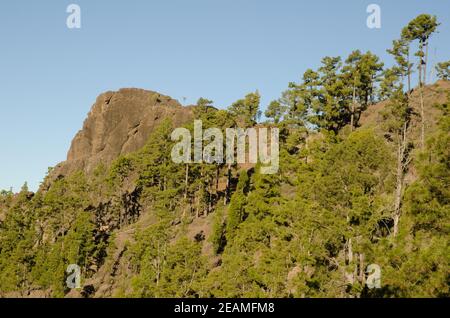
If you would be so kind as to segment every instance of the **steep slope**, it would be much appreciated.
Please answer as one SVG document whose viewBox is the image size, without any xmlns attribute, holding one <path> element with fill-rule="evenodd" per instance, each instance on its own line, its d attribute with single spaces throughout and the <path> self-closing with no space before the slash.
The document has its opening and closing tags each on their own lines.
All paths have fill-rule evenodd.
<svg viewBox="0 0 450 318">
<path fill-rule="evenodd" d="M 135 238 L 129 233 L 136 233 L 137 229 L 142 229 L 150 226 L 149 216 L 150 210 L 142 213 L 140 219 L 136 222 L 122 229 L 117 229 L 115 244 L 117 248 L 108 263 L 99 270 L 99 272 L 86 282 L 95 291 L 91 296 L 98 297 L 108 297 L 131 293 L 130 285 L 131 275 L 128 268 L 129 258 L 125 257 L 127 249 L 127 242 L 133 243 Z M 189 222 L 186 227 L 187 237 L 193 240 L 200 235 L 204 235 L 202 242 L 202 252 L 210 261 L 210 265 L 213 272 L 219 269 L 222 261 L 222 256 L 216 256 L 212 250 L 211 241 L 214 232 L 214 213 L 200 218 L 195 218 Z M 442 113 L 434 105 L 438 103 L 444 103 L 447 99 L 447 94 L 450 90 L 450 82 L 446 81 L 440 81 L 434 84 L 424 87 L 424 101 L 426 106 L 425 110 L 427 126 L 427 134 L 433 133 L 436 129 L 436 125 Z M 362 114 L 361 121 L 361 129 L 373 127 L 382 135 L 383 134 L 382 119 L 381 113 L 387 104 L 387 100 L 368 107 L 370 108 Z M 417 144 L 419 139 L 420 129 L 420 125 L 419 118 L 415 117 L 411 131 L 411 140 Z M 419 98 L 417 90 L 412 93 L 411 99 L 413 108 L 418 112 L 419 106 Z M 416 177 L 413 166 L 408 176 L 408 183 L 412 183 Z M 249 169 L 254 165 L 240 165 L 240 169 Z M 72 291 L 70 295 L 76 297 L 80 296 L 79 292 Z M 317 139 L 317 135 L 312 135 L 310 141 L 312 142 Z"/>
<path fill-rule="evenodd" d="M 423 91 L 425 124 L 425 131 L 426 135 L 431 133 L 435 130 L 437 122 L 442 114 L 440 110 L 433 106 L 436 104 L 441 104 L 447 101 L 447 94 L 450 90 L 450 81 L 440 80 L 435 83 L 423 87 Z M 382 129 L 381 125 L 383 121 L 381 113 L 389 102 L 390 101 L 383 101 L 370 106 L 365 112 L 363 112 L 359 123 L 363 126 L 376 126 L 381 129 Z M 418 88 L 415 88 L 411 93 L 411 105 L 414 111 L 412 119 L 411 136 L 410 135 L 411 140 L 418 142 L 420 138 L 420 126 L 421 122 L 420 117 L 420 97 Z"/>
<path fill-rule="evenodd" d="M 392 249 L 390 206 L 394 171 L 392 164 L 395 151 L 384 138 L 382 112 L 388 102 L 371 105 L 361 118 L 361 127 L 351 133 L 345 128 L 334 141 L 327 141 L 325 134 L 315 133 L 295 152 L 282 151 L 280 175 L 260 175 L 252 165 L 232 167 L 230 175 L 230 199 L 224 204 L 228 174 L 227 167 L 196 164 L 187 166 L 170 161 L 170 134 L 173 128 L 163 119 L 172 118 L 172 126 L 188 123 L 194 116 L 192 108 L 185 108 L 166 96 L 138 89 L 124 89 L 117 92 L 109 92 L 99 96 L 81 130 L 74 139 L 66 161 L 55 168 L 45 190 L 33 195 L 26 192 L 13 196 L 4 196 L 0 209 L 14 213 L 4 224 L 4 248 L 4 272 L 5 281 L 0 296 L 73 297 L 110 297 L 114 296 L 173 297 L 213 296 L 218 297 L 309 297 L 322 296 L 343 297 L 361 295 L 358 289 L 346 291 L 348 258 L 359 259 L 359 277 L 364 277 L 362 269 L 370 262 L 384 264 L 383 273 L 388 287 L 393 286 L 400 289 L 393 292 L 387 289 L 384 294 L 402 296 L 410 286 L 400 288 L 396 281 L 398 264 L 391 265 L 399 252 L 404 253 L 412 263 L 403 262 L 406 274 L 409 266 L 424 267 L 416 251 L 436 251 L 429 272 L 441 275 L 445 271 L 433 269 L 446 264 L 442 258 L 443 250 L 439 244 L 444 244 L 439 227 L 418 236 L 417 247 L 411 247 L 410 224 L 423 224 L 419 217 L 409 215 L 410 203 L 401 222 L 404 233 L 396 242 L 403 250 Z M 445 102 L 450 88 L 449 82 L 439 82 L 424 88 L 427 136 L 437 129 L 437 122 L 443 113 L 433 105 Z M 65 288 L 65 270 L 68 263 L 80 264 L 83 273 L 81 290 Z M 208 112 L 210 123 L 228 123 L 219 110 Z M 411 141 L 417 145 L 421 124 L 416 116 L 411 131 Z M 27 230 L 20 244 L 16 244 L 16 220 Z M 416 90 L 411 98 L 414 108 L 418 109 L 418 98 Z M 17 270 L 23 270 L 24 280 L 15 282 Z M 407 185 L 420 178 L 410 171 Z M 91 172 L 100 163 L 106 163 L 100 172 Z M 30 266 L 24 269 L 16 265 L 30 260 Z M 444 280 L 438 276 L 436 290 Z M 247 181 L 237 177 L 248 173 Z M 19 283 L 21 287 L 20 295 L 16 290 Z M 436 295 L 432 290 L 424 295 Z"/>
</svg>

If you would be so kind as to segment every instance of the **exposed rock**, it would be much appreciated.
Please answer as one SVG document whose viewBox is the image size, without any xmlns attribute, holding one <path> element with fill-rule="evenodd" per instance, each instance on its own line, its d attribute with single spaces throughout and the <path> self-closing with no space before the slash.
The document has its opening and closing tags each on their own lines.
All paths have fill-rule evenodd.
<svg viewBox="0 0 450 318">
<path fill-rule="evenodd" d="M 158 93 L 141 89 L 127 88 L 114 92 L 110 91 L 100 95 L 92 107 L 82 127 L 73 140 L 65 162 L 58 164 L 52 172 L 54 178 L 80 170 L 90 172 L 101 162 L 108 164 L 122 154 L 130 153 L 139 149 L 145 144 L 152 131 L 166 118 L 171 118 L 174 127 L 182 125 L 193 118 L 192 108 L 181 106 L 178 101 Z"/>
</svg>

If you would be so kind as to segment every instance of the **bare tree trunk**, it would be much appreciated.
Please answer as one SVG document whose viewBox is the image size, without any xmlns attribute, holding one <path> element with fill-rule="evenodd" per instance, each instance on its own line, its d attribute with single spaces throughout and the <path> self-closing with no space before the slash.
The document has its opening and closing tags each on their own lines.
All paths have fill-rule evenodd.
<svg viewBox="0 0 450 318">
<path fill-rule="evenodd" d="M 64 229 L 65 219 L 65 215 L 64 211 L 65 211 L 63 208 L 62 218 L 63 220 L 62 225 L 60 229 L 62 235 L 61 236 L 61 250 L 63 254 L 64 252 L 64 241 L 65 233 Z"/>
<path fill-rule="evenodd" d="M 403 180 L 403 173 L 401 167 L 400 149 L 398 149 L 397 168 L 396 189 L 395 193 L 394 212 L 393 221 L 394 219 L 394 229 L 393 231 L 394 237 L 397 236 L 398 232 L 398 226 L 400 214 L 401 202 L 401 198 L 403 183 L 402 178 Z M 399 148 L 401 147 L 399 144 Z"/>
<path fill-rule="evenodd" d="M 404 175 L 406 168 L 409 163 L 409 158 L 406 158 L 407 136 L 407 123 L 405 123 L 403 127 L 402 133 L 398 136 L 397 159 L 397 167 L 396 186 L 394 206 L 394 214 L 393 218 L 394 224 L 393 234 L 395 238 L 398 233 L 398 228 L 399 220 L 401 212 L 401 207 L 402 195 L 403 189 Z"/>
<path fill-rule="evenodd" d="M 200 203 L 201 197 L 200 199 L 198 193 L 196 196 L 195 202 L 196 201 L 195 205 L 196 207 L 196 218 L 199 218 L 200 214 Z M 197 193 L 200 192 L 200 187 L 197 189 L 199 189 Z"/>
<path fill-rule="evenodd" d="M 214 180 L 210 180 L 208 183 L 208 203 L 207 207 L 206 216 L 212 211 L 212 181 Z"/>
<path fill-rule="evenodd" d="M 218 164 L 216 167 L 216 169 L 215 186 L 215 190 L 216 196 L 218 192 L 219 180 L 219 176 L 220 168 Z"/>
<path fill-rule="evenodd" d="M 231 175 L 231 164 L 228 164 L 227 173 L 227 179 L 226 190 L 224 198 L 224 204 L 225 206 L 228 202 L 229 195 L 230 191 Z"/>
<path fill-rule="evenodd" d="M 423 84 L 426 85 L 426 75 L 427 71 L 428 57 L 428 40 L 427 40 L 424 45 L 425 45 L 425 58 L 424 69 L 424 73 Z"/>
<path fill-rule="evenodd" d="M 186 164 L 185 171 L 185 188 L 184 197 L 186 200 L 188 191 L 188 186 L 189 170 L 189 166 L 190 165 Z"/>
<path fill-rule="evenodd" d="M 353 255 L 352 244 L 352 240 L 350 237 L 348 240 L 348 260 L 349 264 L 353 262 Z"/>
<path fill-rule="evenodd" d="M 421 54 L 420 53 L 419 68 L 419 89 L 421 113 L 421 147 L 422 151 L 424 149 L 425 131 L 425 124 L 424 109 L 423 92 L 423 88 L 422 90 L 425 81 L 425 77 L 422 73 L 424 68 L 426 73 L 426 64 L 424 61 L 424 48 L 423 46 L 427 44 L 425 42 L 425 44 L 421 42 L 419 45 L 420 50 Z"/>
<path fill-rule="evenodd" d="M 418 67 L 419 75 L 418 80 L 419 78 L 419 87 L 422 86 L 423 82 L 422 76 L 423 64 L 422 65 L 423 60 L 423 56 L 419 56 L 419 63 Z M 418 44 L 422 47 L 420 47 L 420 51 L 423 52 L 423 48 L 421 44 Z M 422 53 L 421 55 L 423 55 Z"/>
<path fill-rule="evenodd" d="M 358 271 L 358 267 L 357 264 L 354 264 L 353 269 L 353 280 L 354 282 L 359 279 Z M 358 262 L 359 254 L 357 253 L 355 253 L 355 263 Z"/>
<path fill-rule="evenodd" d="M 421 150 L 425 149 L 424 148 L 425 142 L 425 120 L 424 109 L 424 105 L 423 92 L 422 85 L 420 85 L 419 88 L 420 101 L 421 109 Z"/>
<path fill-rule="evenodd" d="M 410 64 L 409 49 L 408 51 L 407 59 L 407 63 L 408 71 L 407 69 L 408 85 L 408 95 L 410 94 L 411 90 L 411 68 Z"/>
<path fill-rule="evenodd" d="M 365 278 L 364 261 L 364 255 L 365 254 L 361 253 L 359 255 L 359 279 L 362 285 L 366 284 L 365 283 Z"/>
<path fill-rule="evenodd" d="M 350 265 L 351 266 L 353 262 L 353 255 L 352 244 L 352 240 L 350 237 L 347 242 L 347 257 L 348 265 Z M 345 271 L 345 276 L 348 284 L 354 284 L 354 278 L 355 278 L 354 274 L 354 269 L 350 272 Z"/>
<path fill-rule="evenodd" d="M 354 116 L 355 112 L 356 94 L 356 85 L 354 85 L 353 88 L 353 96 L 351 110 L 351 131 L 355 130 L 354 129 Z"/>
</svg>

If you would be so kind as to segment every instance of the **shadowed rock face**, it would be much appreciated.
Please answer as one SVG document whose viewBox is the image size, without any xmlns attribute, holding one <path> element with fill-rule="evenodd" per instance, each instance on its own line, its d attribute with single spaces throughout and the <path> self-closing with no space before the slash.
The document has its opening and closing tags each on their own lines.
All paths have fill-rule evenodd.
<svg viewBox="0 0 450 318">
<path fill-rule="evenodd" d="M 166 118 L 170 118 L 175 128 L 180 126 L 193 118 L 192 109 L 188 107 L 184 107 L 176 100 L 158 93 L 141 89 L 128 88 L 113 92 L 109 91 L 100 95 L 91 109 L 87 118 L 84 122 L 83 127 L 76 135 L 72 142 L 66 161 L 57 165 L 52 174 L 55 177 L 68 174 L 81 169 L 89 173 L 101 162 L 108 164 L 120 155 L 135 151 L 143 147 L 152 131 Z"/>
</svg>

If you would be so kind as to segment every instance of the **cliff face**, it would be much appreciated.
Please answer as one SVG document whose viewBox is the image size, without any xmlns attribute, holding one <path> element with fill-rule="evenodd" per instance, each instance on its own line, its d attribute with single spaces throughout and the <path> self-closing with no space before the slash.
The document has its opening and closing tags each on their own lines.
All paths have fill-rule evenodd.
<svg viewBox="0 0 450 318">
<path fill-rule="evenodd" d="M 68 174 L 78 170 L 83 170 L 89 173 L 100 163 L 108 164 L 120 155 L 138 150 L 145 144 L 150 133 L 166 118 L 170 118 L 175 128 L 182 125 L 193 118 L 191 107 L 184 107 L 177 101 L 167 96 L 154 92 L 141 89 L 127 88 L 114 92 L 110 91 L 99 95 L 81 129 L 74 138 L 67 156 L 67 160 L 57 165 L 52 173 L 55 177 Z"/>
</svg>

